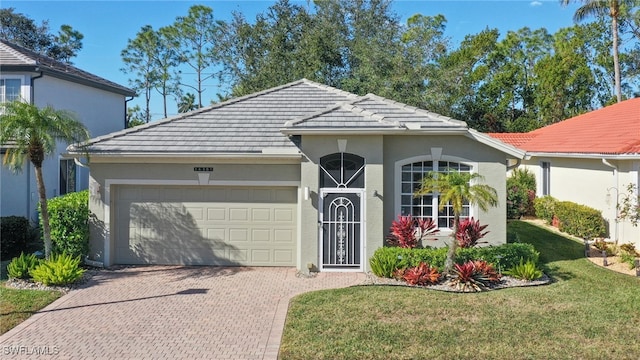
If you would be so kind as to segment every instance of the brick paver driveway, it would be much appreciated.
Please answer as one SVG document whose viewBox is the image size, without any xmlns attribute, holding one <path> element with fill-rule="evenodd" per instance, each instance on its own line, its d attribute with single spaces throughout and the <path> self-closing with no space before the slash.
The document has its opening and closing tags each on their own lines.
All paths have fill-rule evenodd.
<svg viewBox="0 0 640 360">
<path fill-rule="evenodd" d="M 292 268 L 273 268 L 148 266 L 99 271 L 85 286 L 62 297 L 15 328 L 0 337 L 0 358 L 93 359 L 276 359 L 289 300 L 294 295 L 313 290 L 343 287 L 364 283 L 365 275 L 361 273 L 320 273 L 316 278 L 300 278 Z"/>
</svg>

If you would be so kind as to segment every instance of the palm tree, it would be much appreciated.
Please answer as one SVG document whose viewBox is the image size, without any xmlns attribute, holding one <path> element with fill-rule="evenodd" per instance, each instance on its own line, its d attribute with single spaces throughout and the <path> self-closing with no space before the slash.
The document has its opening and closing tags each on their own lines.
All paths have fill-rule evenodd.
<svg viewBox="0 0 640 360">
<path fill-rule="evenodd" d="M 33 164 L 39 196 L 41 211 L 45 252 L 46 259 L 50 257 L 51 251 L 51 236 L 45 188 L 42 171 L 42 165 L 46 156 L 51 154 L 56 150 L 57 141 L 62 141 L 68 143 L 77 143 L 85 141 L 89 138 L 89 133 L 82 123 L 76 120 L 71 113 L 60 110 L 56 110 L 50 106 L 41 109 L 31 104 L 20 101 L 14 101 L 0 105 L 0 144 L 7 148 L 3 160 L 3 164 L 9 166 L 13 171 L 20 172 L 26 158 Z"/>
<path fill-rule="evenodd" d="M 460 216 L 466 203 L 477 206 L 484 211 L 488 210 L 489 206 L 497 206 L 498 199 L 496 190 L 488 185 L 484 184 L 471 184 L 475 181 L 484 179 L 481 175 L 476 173 L 460 172 L 456 170 L 449 170 L 446 172 L 438 172 L 432 171 L 424 176 L 420 188 L 413 194 L 416 197 L 432 194 L 439 194 L 439 209 L 443 210 L 446 205 L 450 204 L 454 215 L 452 236 L 454 237 L 458 229 L 460 221 Z M 445 274 L 449 274 L 453 267 L 457 242 L 454 238 L 449 247 L 445 264 Z"/>
<path fill-rule="evenodd" d="M 614 77 L 617 102 L 622 102 L 621 87 L 621 81 L 619 55 L 619 24 L 625 14 L 620 9 L 630 9 L 635 6 L 636 0 L 560 0 L 563 6 L 567 6 L 570 3 L 576 1 L 583 3 L 576 11 L 574 17 L 574 22 L 580 22 L 591 16 L 607 16 L 611 17 L 612 34 L 614 69 Z"/>
</svg>

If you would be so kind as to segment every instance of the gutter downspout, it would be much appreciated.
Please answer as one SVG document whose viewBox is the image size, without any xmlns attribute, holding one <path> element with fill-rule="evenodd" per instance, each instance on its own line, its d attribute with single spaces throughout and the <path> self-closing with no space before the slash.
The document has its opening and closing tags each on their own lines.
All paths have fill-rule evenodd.
<svg viewBox="0 0 640 360">
<path fill-rule="evenodd" d="M 507 171 L 509 171 L 513 169 L 518 167 L 521 164 L 522 160 L 523 159 L 516 159 L 516 163 L 512 165 L 507 165 Z"/>
<path fill-rule="evenodd" d="M 133 95 L 132 97 L 131 95 L 130 99 L 126 99 L 125 97 L 124 108 L 124 129 L 128 128 L 127 127 L 128 122 L 127 119 L 127 114 L 128 102 L 134 99 Z"/>
<path fill-rule="evenodd" d="M 34 70 L 35 72 L 39 72 L 40 74 L 36 76 L 32 76 L 30 79 L 30 104 L 35 106 L 35 91 L 34 86 L 35 80 L 42 78 L 44 75 L 38 66 Z M 31 205 L 32 196 L 31 195 L 31 173 L 28 169 L 26 172 L 27 178 L 27 210 L 28 218 L 31 219 L 32 212 Z M 30 163 L 28 161 L 27 166 L 30 167 Z"/>
<path fill-rule="evenodd" d="M 615 183 L 613 188 L 616 189 L 615 212 L 614 211 L 615 219 L 615 243 L 617 246 L 619 239 L 619 223 L 618 218 L 619 196 L 618 187 L 619 178 L 619 174 L 618 167 L 610 163 L 606 158 L 602 158 L 602 163 L 607 166 L 613 169 L 614 173 L 614 179 Z"/>
</svg>

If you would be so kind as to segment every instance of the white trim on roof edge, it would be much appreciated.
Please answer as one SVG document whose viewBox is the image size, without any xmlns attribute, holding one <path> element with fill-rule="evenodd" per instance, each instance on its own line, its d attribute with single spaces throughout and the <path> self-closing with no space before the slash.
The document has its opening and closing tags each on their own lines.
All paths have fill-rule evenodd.
<svg viewBox="0 0 640 360">
<path fill-rule="evenodd" d="M 468 136 L 473 139 L 481 143 L 503 152 L 509 155 L 513 156 L 518 159 L 524 159 L 527 154 L 526 152 L 520 149 L 485 134 L 472 129 L 468 129 Z"/>
<path fill-rule="evenodd" d="M 626 154 L 618 154 L 596 153 L 582 153 L 542 152 L 526 152 L 528 158 L 535 157 L 563 158 L 593 159 L 599 160 L 605 158 L 608 160 L 640 160 L 640 153 Z"/>
</svg>

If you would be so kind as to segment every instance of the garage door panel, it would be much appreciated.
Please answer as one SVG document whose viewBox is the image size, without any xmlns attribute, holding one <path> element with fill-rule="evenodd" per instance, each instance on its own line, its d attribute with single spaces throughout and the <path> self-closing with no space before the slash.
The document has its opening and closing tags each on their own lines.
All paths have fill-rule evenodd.
<svg viewBox="0 0 640 360">
<path fill-rule="evenodd" d="M 116 203 L 114 207 L 115 262 L 125 264 L 188 264 L 277 266 L 295 266 L 296 228 L 296 189 L 189 187 L 129 186 L 115 186 L 114 190 Z M 285 202 L 294 199 L 291 203 Z"/>
</svg>

